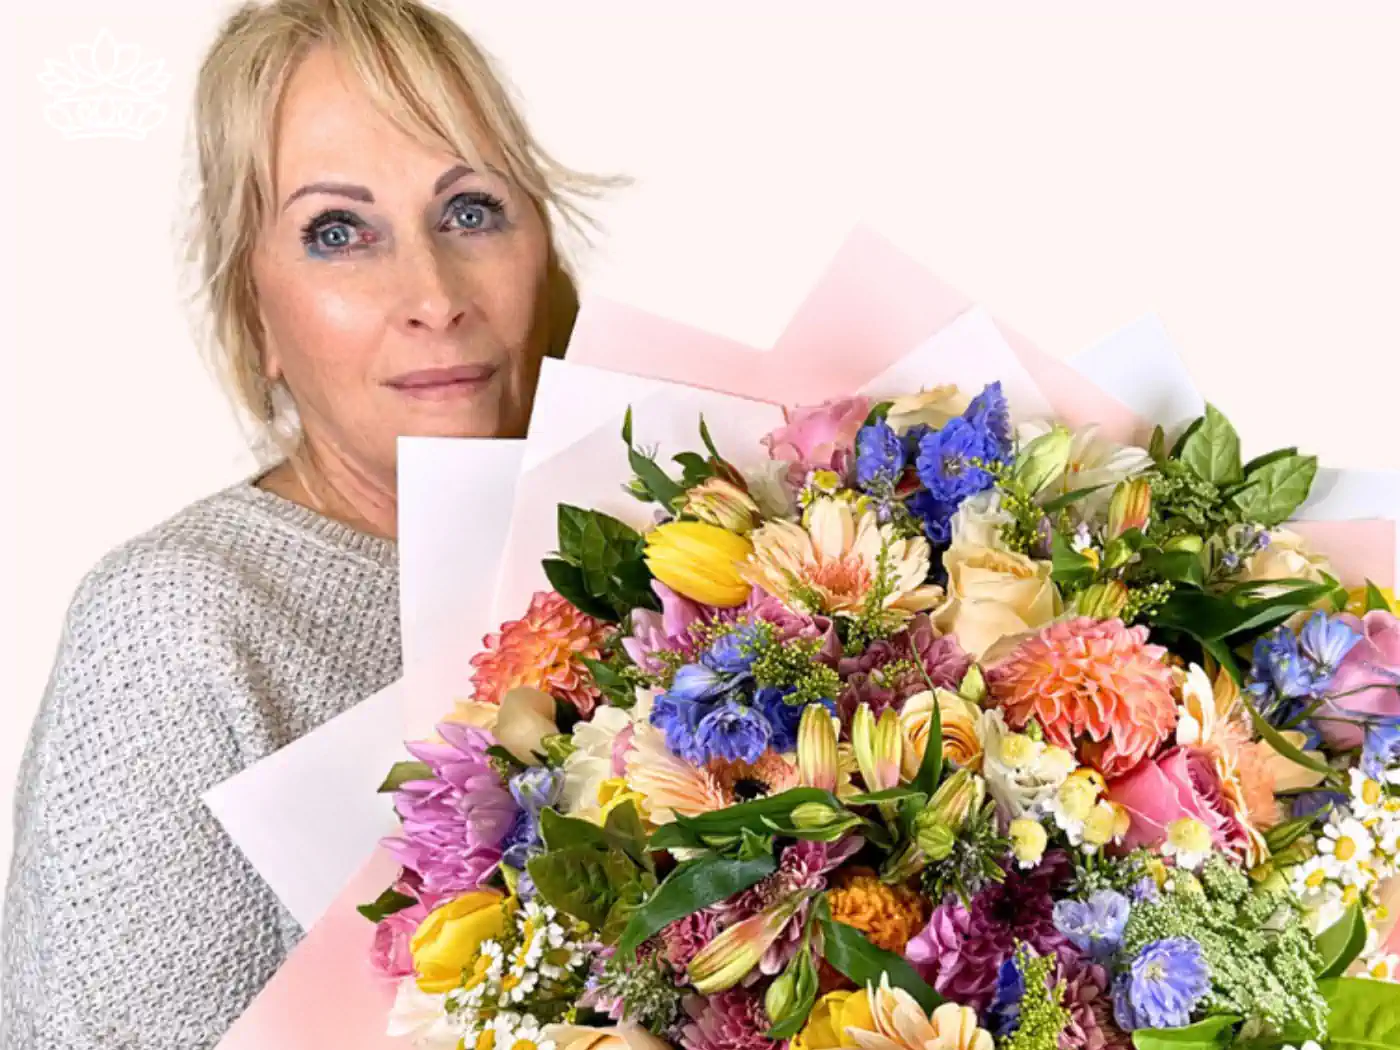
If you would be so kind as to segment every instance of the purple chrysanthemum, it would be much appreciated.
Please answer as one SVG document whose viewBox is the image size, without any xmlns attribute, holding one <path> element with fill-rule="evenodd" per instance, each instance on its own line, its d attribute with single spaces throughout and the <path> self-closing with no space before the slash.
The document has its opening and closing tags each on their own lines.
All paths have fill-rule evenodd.
<svg viewBox="0 0 1400 1050">
<path fill-rule="evenodd" d="M 495 869 L 502 857 L 503 843 L 521 810 L 492 766 L 485 750 L 495 744 L 494 738 L 484 730 L 446 721 L 437 726 L 442 743 L 418 742 L 407 744 L 408 751 L 431 768 L 433 778 L 404 783 L 395 794 L 395 807 L 402 821 L 402 835 L 384 839 L 382 843 L 402 864 L 420 878 L 423 891 L 436 896 L 455 895 L 475 889 Z"/>
<path fill-rule="evenodd" d="M 877 718 L 885 708 L 898 705 L 911 696 L 928 689 L 930 680 L 937 688 L 956 689 L 971 666 L 971 659 L 952 635 L 938 636 L 926 614 L 919 614 L 912 619 L 905 629 L 888 639 L 875 640 L 859 656 L 842 659 L 838 669 L 845 686 L 837 704 L 843 725 L 847 727 L 861 703 L 869 704 Z"/>
<path fill-rule="evenodd" d="M 1035 868 L 1023 873 L 1013 866 L 1007 870 L 1004 882 L 989 885 L 972 899 L 970 908 L 953 899 L 936 908 L 927 926 L 907 946 L 905 955 L 941 995 L 984 1011 L 994 998 L 1000 966 L 1015 953 L 1017 941 L 1025 942 L 1037 955 L 1054 954 L 1067 966 L 1080 957 L 1073 943 L 1054 926 L 1052 890 L 1064 881 L 1072 869 L 1063 852 L 1053 851 Z"/>
<path fill-rule="evenodd" d="M 682 1026 L 678 1041 L 685 1050 L 777 1050 L 786 1043 L 768 1038 L 765 1033 L 771 1026 L 760 997 L 747 989 L 733 988 L 708 997 L 688 996 L 683 1004 L 690 1021 Z"/>
</svg>

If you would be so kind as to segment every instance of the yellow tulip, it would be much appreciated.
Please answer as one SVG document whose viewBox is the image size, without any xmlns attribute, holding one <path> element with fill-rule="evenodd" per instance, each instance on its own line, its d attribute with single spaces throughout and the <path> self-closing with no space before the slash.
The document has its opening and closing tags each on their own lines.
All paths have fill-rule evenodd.
<svg viewBox="0 0 1400 1050">
<path fill-rule="evenodd" d="M 435 908 L 421 923 L 411 940 L 411 951 L 418 987 L 427 993 L 445 993 L 461 985 L 464 970 L 472 965 L 483 941 L 502 936 L 511 906 L 504 894 L 495 891 L 481 890 L 466 893 Z"/>
<path fill-rule="evenodd" d="M 723 528 L 702 522 L 674 521 L 659 526 L 647 533 L 645 561 L 654 576 L 681 596 L 715 607 L 733 607 L 743 604 L 750 595 L 751 585 L 742 578 L 738 569 L 754 550 L 749 540 Z"/>
<path fill-rule="evenodd" d="M 1345 611 L 1361 617 L 1366 611 L 1367 605 L 1367 588 L 1361 587 L 1348 590 L 1348 600 Z M 1377 588 L 1392 613 L 1400 612 L 1400 606 L 1397 602 L 1395 592 L 1390 588 Z"/>
<path fill-rule="evenodd" d="M 791 1040 L 790 1050 L 844 1050 L 858 1045 L 847 1030 L 853 1028 L 869 1032 L 875 1029 L 869 998 L 865 988 L 854 991 L 841 990 L 830 992 L 818 1000 L 801 1032 Z"/>
</svg>

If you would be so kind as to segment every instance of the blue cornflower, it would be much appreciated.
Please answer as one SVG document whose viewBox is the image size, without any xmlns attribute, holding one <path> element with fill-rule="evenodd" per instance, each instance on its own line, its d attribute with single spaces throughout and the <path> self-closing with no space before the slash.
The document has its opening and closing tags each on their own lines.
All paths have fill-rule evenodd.
<svg viewBox="0 0 1400 1050">
<path fill-rule="evenodd" d="M 1383 783 L 1388 781 L 1387 774 L 1389 770 L 1400 765 L 1400 718 L 1388 717 L 1369 726 L 1366 730 L 1360 767 L 1367 778 Z"/>
<path fill-rule="evenodd" d="M 669 692 L 658 695 L 654 701 L 650 717 L 651 723 L 663 731 L 667 748 L 676 755 L 693 760 L 697 754 L 696 734 L 701 720 L 713 705 L 685 699 Z"/>
<path fill-rule="evenodd" d="M 757 643 L 760 637 L 760 630 L 754 624 L 745 624 L 717 639 L 702 658 L 702 664 L 726 675 L 742 675 L 750 670 L 757 654 Z M 737 683 L 730 681 L 730 687 Z"/>
<path fill-rule="evenodd" d="M 1055 903 L 1053 910 L 1053 921 L 1056 928 L 1081 950 L 1102 961 L 1113 955 L 1121 945 L 1123 931 L 1129 916 L 1130 905 L 1128 899 L 1114 890 L 1105 889 L 1094 892 L 1086 901 L 1062 900 Z"/>
<path fill-rule="evenodd" d="M 1339 617 L 1329 617 L 1324 611 L 1318 610 L 1308 619 L 1299 636 L 1301 651 L 1313 664 L 1314 691 L 1323 689 L 1345 657 L 1361 639 L 1361 635 Z"/>
<path fill-rule="evenodd" d="M 985 466 L 988 460 L 989 438 L 986 431 L 962 418 L 955 418 L 940 429 L 924 436 L 920 443 L 916 467 L 919 479 L 934 498 L 945 503 L 957 504 L 967 497 L 990 488 L 995 481 Z M 980 461 L 983 465 L 973 465 L 972 460 Z"/>
<path fill-rule="evenodd" d="M 864 427 L 858 433 L 856 441 L 856 478 L 858 486 L 865 489 L 887 485 L 892 486 L 899 480 L 905 468 L 906 458 L 902 440 L 884 419 Z"/>
<path fill-rule="evenodd" d="M 1115 1019 L 1121 1029 L 1183 1027 L 1190 1023 L 1192 1012 L 1211 987 L 1209 967 L 1199 943 L 1187 936 L 1158 939 L 1145 946 L 1121 976 L 1113 992 Z"/>
<path fill-rule="evenodd" d="M 703 717 L 695 733 L 696 746 L 705 761 L 716 757 L 753 763 L 768 749 L 772 734 L 772 726 L 762 712 L 733 700 L 729 700 L 716 707 Z"/>
<path fill-rule="evenodd" d="M 1025 979 L 1016 956 L 1012 955 L 1006 958 L 999 968 L 993 998 L 986 1015 L 987 1027 L 994 1037 L 1000 1038 L 1013 1032 L 1019 1023 L 1021 1003 L 1026 992 Z"/>
<path fill-rule="evenodd" d="M 754 705 L 767 718 L 772 730 L 769 747 L 783 752 L 795 750 L 797 742 L 797 734 L 803 712 L 808 705 L 788 703 L 786 698 L 794 691 L 786 688 L 766 687 L 755 693 Z M 821 702 L 834 716 L 836 712 L 834 702 L 825 698 Z"/>
<path fill-rule="evenodd" d="M 999 381 L 990 384 L 974 399 L 962 416 L 983 434 L 986 440 L 984 458 L 988 460 L 1006 460 L 1012 451 L 1012 429 L 1008 404 Z"/>
</svg>

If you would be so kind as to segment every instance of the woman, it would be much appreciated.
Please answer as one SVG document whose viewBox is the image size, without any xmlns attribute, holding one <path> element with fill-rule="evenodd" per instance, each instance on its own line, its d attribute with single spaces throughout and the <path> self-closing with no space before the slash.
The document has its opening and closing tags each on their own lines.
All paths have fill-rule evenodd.
<svg viewBox="0 0 1400 1050">
<path fill-rule="evenodd" d="M 525 430 L 541 356 L 566 341 L 573 302 L 551 235 L 550 216 L 605 184 L 564 170 L 538 149 L 476 45 L 444 15 L 407 0 L 279 0 L 238 10 L 222 28 L 200 71 L 195 112 L 201 182 L 195 243 L 216 344 L 238 402 L 284 455 L 267 473 L 201 501 L 105 558 L 79 586 L 19 779 L 15 850 L 4 914 L 3 1047 L 101 1050 L 212 1047 L 276 969 L 300 932 L 200 802 L 200 793 L 386 685 L 400 674 L 395 551 L 395 443 L 398 435 L 517 436 Z"/>
</svg>

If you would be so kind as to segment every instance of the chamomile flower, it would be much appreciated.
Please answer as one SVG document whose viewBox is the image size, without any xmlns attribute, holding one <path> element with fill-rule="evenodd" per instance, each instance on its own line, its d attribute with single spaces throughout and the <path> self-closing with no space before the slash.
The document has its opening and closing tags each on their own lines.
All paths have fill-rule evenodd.
<svg viewBox="0 0 1400 1050">
<path fill-rule="evenodd" d="M 491 1028 L 494 1038 L 493 1045 L 496 1050 L 556 1050 L 555 1040 L 545 1037 L 543 1027 L 535 1016 L 511 1011 L 501 1011 L 493 1021 Z"/>
<path fill-rule="evenodd" d="M 1213 845 L 1209 830 L 1203 822 L 1193 817 L 1183 817 L 1169 823 L 1166 828 L 1166 838 L 1160 849 L 1164 856 L 1174 858 L 1176 867 L 1194 871 L 1198 869 L 1211 854 Z"/>
<path fill-rule="evenodd" d="M 1349 885 L 1366 885 L 1375 877 L 1369 866 L 1375 850 L 1375 842 L 1368 828 L 1356 817 L 1348 815 L 1339 820 L 1329 821 L 1317 843 L 1317 847 L 1330 877 Z"/>
<path fill-rule="evenodd" d="M 1400 980 L 1400 955 L 1392 953 L 1378 953 L 1362 959 L 1362 970 L 1358 976 L 1376 980 L 1394 982 Z"/>
<path fill-rule="evenodd" d="M 1078 846 L 1084 841 L 1085 825 L 1093 813 L 1098 802 L 1103 783 L 1101 775 L 1092 769 L 1082 768 L 1074 771 L 1048 800 L 1046 807 L 1048 814 L 1053 818 L 1057 827 L 1064 831 L 1071 845 Z"/>
</svg>

